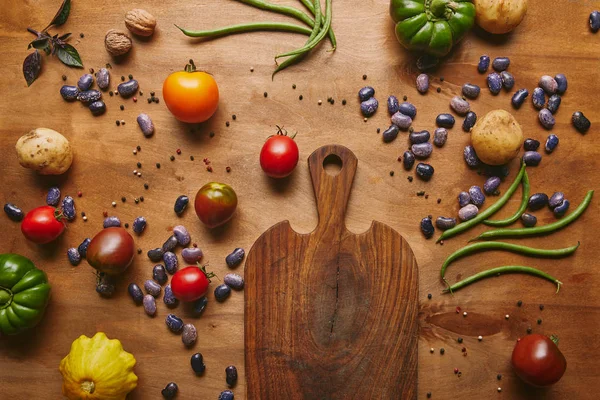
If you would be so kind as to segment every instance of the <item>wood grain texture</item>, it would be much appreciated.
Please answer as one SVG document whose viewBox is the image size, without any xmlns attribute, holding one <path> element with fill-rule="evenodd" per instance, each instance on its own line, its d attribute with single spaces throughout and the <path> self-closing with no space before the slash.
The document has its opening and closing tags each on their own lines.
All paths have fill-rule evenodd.
<svg viewBox="0 0 600 400">
<path fill-rule="evenodd" d="M 245 355 L 248 399 L 346 399 L 353 398 L 386 399 L 417 399 L 418 323 L 418 273 L 416 261 L 408 243 L 388 226 L 375 221 L 367 232 L 357 235 L 348 231 L 345 224 L 346 207 L 357 167 L 357 159 L 351 151 L 342 146 L 329 145 L 317 149 L 308 159 L 320 221 L 311 234 L 300 235 L 293 231 L 287 221 L 275 225 L 260 236 L 249 252 L 245 267 Z M 330 157 L 338 157 L 342 168 L 336 176 L 329 175 L 322 165 Z"/>
<path fill-rule="evenodd" d="M 74 269 L 67 262 L 65 251 L 101 229 L 103 210 L 130 223 L 140 214 L 149 218 L 146 232 L 134 240 L 143 251 L 162 245 L 175 224 L 185 224 L 220 278 L 229 271 L 223 258 L 236 247 L 248 248 L 275 222 L 287 220 L 296 233 L 310 233 L 317 224 L 317 212 L 308 169 L 301 165 L 288 180 L 273 183 L 261 170 L 257 158 L 266 137 L 277 132 L 276 123 L 295 133 L 302 161 L 323 144 L 338 143 L 352 149 L 360 161 L 346 215 L 347 228 L 354 233 L 364 232 L 378 219 L 404 236 L 419 263 L 419 399 L 432 391 L 432 399 L 493 399 L 597 400 L 597 355 L 600 351 L 600 248 L 597 244 L 600 213 L 596 199 L 577 222 L 551 236 L 510 241 L 536 247 L 563 247 L 582 242 L 574 256 L 560 260 L 537 260 L 494 251 L 454 262 L 447 277 L 452 281 L 501 264 L 527 264 L 545 270 L 565 283 L 557 296 L 551 285 L 528 276 L 506 276 L 483 281 L 452 295 L 440 295 L 439 268 L 445 258 L 487 227 L 478 227 L 439 246 L 421 237 L 419 222 L 425 215 L 457 215 L 456 194 L 486 179 L 465 166 L 461 151 L 470 140 L 457 123 L 443 149 L 435 148 L 430 160 L 436 171 L 430 182 L 411 181 L 396 159 L 409 145 L 404 133 L 392 144 L 384 144 L 375 129 L 386 129 L 390 122 L 383 106 L 366 124 L 361 117 L 356 92 L 366 84 L 373 86 L 382 107 L 388 95 L 405 96 L 419 108 L 414 129 L 434 131 L 437 113 L 450 112 L 448 104 L 467 81 L 483 87 L 480 97 L 470 105 L 479 116 L 498 108 L 510 109 L 510 98 L 517 88 L 533 89 L 542 74 L 566 73 L 570 81 L 553 130 L 561 139 L 557 149 L 529 172 L 533 193 L 563 191 L 575 206 L 589 189 L 599 189 L 600 175 L 600 70 L 600 35 L 589 32 L 588 17 L 596 1 L 530 1 L 527 16 L 513 34 L 495 39 L 476 30 L 470 33 L 436 71 L 431 72 L 432 90 L 422 97 L 415 89 L 415 56 L 401 49 L 395 38 L 386 0 L 333 0 L 333 10 L 338 49 L 330 54 L 325 42 L 300 64 L 271 79 L 274 55 L 302 45 L 306 38 L 286 33 L 254 33 L 201 42 L 183 37 L 173 24 L 200 29 L 247 21 L 288 20 L 232 1 L 120 0 L 101 2 L 74 0 L 70 20 L 56 32 L 73 32 L 72 42 L 81 54 L 86 70 L 66 69 L 57 59 L 45 58 L 40 78 L 28 89 L 21 70 L 31 36 L 25 27 L 43 28 L 54 16 L 60 0 L 3 0 L 0 15 L 0 49 L 3 56 L 0 77 L 0 202 L 14 202 L 26 211 L 42 204 L 48 187 L 59 183 L 63 193 L 74 196 L 78 211 L 88 213 L 87 223 L 78 216 L 58 242 L 41 248 L 25 241 L 16 223 L 0 218 L 1 251 L 22 253 L 47 272 L 54 291 L 45 318 L 35 330 L 17 338 L 0 338 L 0 397 L 11 399 L 60 399 L 59 363 L 79 335 L 104 331 L 136 356 L 139 384 L 130 399 L 160 399 L 160 390 L 171 380 L 180 384 L 179 399 L 215 399 L 226 386 L 224 368 L 236 364 L 241 377 L 234 391 L 237 399 L 245 399 L 243 293 L 235 293 L 223 304 L 215 302 L 211 292 L 206 313 L 197 319 L 181 305 L 174 312 L 197 327 L 200 339 L 193 349 L 185 349 L 179 337 L 168 332 L 163 319 L 169 311 L 161 302 L 155 319 L 149 318 L 127 298 L 126 284 L 150 279 L 153 264 L 143 254 L 136 257 L 112 300 L 101 300 L 94 291 L 95 277 L 86 262 Z M 209 122 L 192 128 L 177 122 L 166 109 L 161 94 L 162 81 L 170 72 L 182 69 L 190 57 L 215 76 L 222 96 L 218 112 Z M 561 382 L 546 390 L 528 389 L 512 373 L 509 358 L 515 341 L 529 327 L 540 334 L 557 334 L 569 365 Z M 102 66 L 111 61 L 114 90 L 122 75 L 134 74 L 144 92 L 137 103 L 106 96 L 107 114 L 94 118 L 83 105 L 64 103 L 59 95 L 63 73 L 72 85 L 84 71 Z M 75 158 L 71 171 L 61 178 L 43 178 L 17 165 L 13 146 L 21 135 L 41 125 L 62 132 L 74 146 Z M 239 196 L 238 212 L 227 226 L 213 232 L 203 228 L 190 207 L 180 219 L 171 211 L 178 194 L 193 196 L 204 183 L 215 180 L 231 184 Z M 146 41 L 135 38 L 131 55 L 117 63 L 104 51 L 103 38 L 108 29 L 125 29 L 123 17 L 132 8 L 145 8 L 158 19 L 156 35 Z M 491 96 L 475 66 L 481 54 L 510 57 L 516 84 L 513 91 Z M 536 111 L 529 100 L 514 114 L 526 135 L 544 142 L 548 134 L 538 123 Z M 580 109 L 592 120 L 592 129 L 584 137 L 573 130 L 569 118 Z M 157 129 L 154 137 L 146 140 L 134 122 L 140 111 L 150 114 Z M 208 367 L 202 378 L 193 375 L 188 358 L 200 350 Z M 520 189 L 496 217 L 511 216 L 521 200 Z M 537 212 L 539 225 L 555 221 L 549 209 Z M 162 102 L 148 106 L 146 96 L 153 89 Z M 143 163 L 141 179 L 132 175 L 137 162 Z M 214 173 L 206 172 L 202 158 L 210 158 Z M 172 162 L 168 160 L 178 147 L 183 153 Z M 298 0 L 281 0 L 282 4 L 299 6 Z M 127 125 L 116 128 L 115 119 L 124 119 Z M 136 156 L 131 153 L 136 144 L 143 148 Z M 143 195 L 146 201 L 135 204 L 133 198 Z M 453 373 L 454 367 L 463 371 L 460 379 Z M 336 99 L 333 106 L 325 101 L 329 95 Z M 513 163 L 509 181 L 519 167 Z M 458 305 L 468 316 L 455 313 Z M 429 197 L 415 196 L 422 189 Z"/>
</svg>

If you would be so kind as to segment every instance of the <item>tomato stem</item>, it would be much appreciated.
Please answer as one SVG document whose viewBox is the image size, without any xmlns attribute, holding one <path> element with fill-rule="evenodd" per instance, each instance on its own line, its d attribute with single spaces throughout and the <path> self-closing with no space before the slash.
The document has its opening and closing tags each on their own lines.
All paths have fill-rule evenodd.
<svg viewBox="0 0 600 400">
<path fill-rule="evenodd" d="M 207 268 L 208 264 L 202 265 L 199 264 L 201 263 L 197 263 L 198 268 L 204 273 L 209 282 L 211 282 L 211 278 L 215 277 L 218 279 L 219 279 L 217 275 L 213 272 L 207 272 L 206 270 L 206 266 Z"/>
<path fill-rule="evenodd" d="M 57 221 L 61 221 L 64 217 L 64 215 L 61 209 L 57 208 L 55 208 L 54 212 L 54 216 Z"/>
<path fill-rule="evenodd" d="M 556 345 L 558 346 L 559 340 L 558 336 L 554 335 L 551 335 L 550 338 L 555 344 Z"/>
</svg>

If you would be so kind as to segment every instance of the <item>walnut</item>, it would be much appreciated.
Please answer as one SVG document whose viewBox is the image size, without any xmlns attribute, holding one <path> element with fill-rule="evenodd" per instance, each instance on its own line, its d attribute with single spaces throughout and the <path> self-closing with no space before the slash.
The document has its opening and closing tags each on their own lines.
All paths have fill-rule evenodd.
<svg viewBox="0 0 600 400">
<path fill-rule="evenodd" d="M 119 56 L 125 54 L 129 52 L 132 46 L 132 41 L 130 37 L 125 32 L 113 29 L 111 29 L 106 33 L 105 40 L 105 45 L 106 49 L 111 55 L 115 56 Z"/>
<path fill-rule="evenodd" d="M 154 32 L 156 24 L 156 19 L 148 12 L 144 10 L 140 9 L 133 9 L 125 14 L 125 22 L 127 29 L 131 32 L 136 35 L 143 36 L 151 36 Z"/>
</svg>

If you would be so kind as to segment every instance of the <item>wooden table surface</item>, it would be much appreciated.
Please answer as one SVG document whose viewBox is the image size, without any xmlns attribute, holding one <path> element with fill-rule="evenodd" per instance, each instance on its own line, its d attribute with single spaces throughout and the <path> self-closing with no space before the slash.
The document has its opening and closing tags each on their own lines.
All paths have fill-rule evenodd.
<svg viewBox="0 0 600 400">
<path fill-rule="evenodd" d="M 440 294 L 439 267 L 446 256 L 485 228 L 479 227 L 440 246 L 423 238 L 418 227 L 422 216 L 456 215 L 458 192 L 486 179 L 465 167 L 461 150 L 470 140 L 457 123 L 443 149 L 435 149 L 430 161 L 437 171 L 431 182 L 411 181 L 397 160 L 408 144 L 404 132 L 393 144 L 384 144 L 375 129 L 389 126 L 384 102 L 389 94 L 406 95 L 419 109 L 414 128 L 433 130 L 436 114 L 448 111 L 448 103 L 466 81 L 485 86 L 485 77 L 475 70 L 480 55 L 509 56 L 518 87 L 533 88 L 542 74 L 566 73 L 570 81 L 553 132 L 561 138 L 558 149 L 529 171 L 533 192 L 564 191 L 575 207 L 588 189 L 600 189 L 599 113 L 598 109 L 600 36 L 590 33 L 587 22 L 594 1 L 532 1 L 525 22 L 510 36 L 498 39 L 473 31 L 432 76 L 432 88 L 425 97 L 415 92 L 415 58 L 397 45 L 385 0 L 334 1 L 334 23 L 339 50 L 329 54 L 327 42 L 300 64 L 271 79 L 274 54 L 302 45 L 303 36 L 283 33 L 252 33 L 198 43 L 179 34 L 173 23 L 192 28 L 208 28 L 236 22 L 285 19 L 232 1 L 74 1 L 70 19 L 54 32 L 73 32 L 72 43 L 79 49 L 86 69 L 70 69 L 46 55 L 41 77 L 28 89 L 20 71 L 31 37 L 25 27 L 44 28 L 61 2 L 4 0 L 0 20 L 0 50 L 3 55 L 0 88 L 1 202 L 14 202 L 27 211 L 44 203 L 46 190 L 57 183 L 64 194 L 74 195 L 78 212 L 86 211 L 87 223 L 79 215 L 56 243 L 40 247 L 24 240 L 17 224 L 2 216 L 0 251 L 24 254 L 47 272 L 54 291 L 44 319 L 35 329 L 21 336 L 0 339 L 0 392 L 5 399 L 60 399 L 61 377 L 57 367 L 75 338 L 101 331 L 122 341 L 124 348 L 136 356 L 139 384 L 130 399 L 158 399 L 162 388 L 172 380 L 180 385 L 180 399 L 216 399 L 225 386 L 224 368 L 234 363 L 241 374 L 235 397 L 244 399 L 243 293 L 235 293 L 224 303 L 216 303 L 211 292 L 206 313 L 197 320 L 181 306 L 175 312 L 198 327 L 199 339 L 193 349 L 185 349 L 179 337 L 170 333 L 163 322 L 168 311 L 161 302 L 156 318 L 149 318 L 128 298 L 126 284 L 150 279 L 152 266 L 144 251 L 161 245 L 174 225 L 184 224 L 205 253 L 205 260 L 220 277 L 229 272 L 223 258 L 235 247 L 249 248 L 257 237 L 272 225 L 286 218 L 297 232 L 308 233 L 316 226 L 316 210 L 305 158 L 319 146 L 336 142 L 350 148 L 360 160 L 347 215 L 347 225 L 352 232 L 364 232 L 375 219 L 389 225 L 409 240 L 419 265 L 420 282 L 419 399 L 432 392 L 432 398 L 596 399 L 600 377 L 596 359 L 600 348 L 600 278 L 597 269 L 600 249 L 595 241 L 600 217 L 597 197 L 578 222 L 551 236 L 517 241 L 524 244 L 550 248 L 582 243 L 575 255 L 564 260 L 541 260 L 494 252 L 457 261 L 448 272 L 451 281 L 494 266 L 516 263 L 540 267 L 565 283 L 558 295 L 550 283 L 527 276 L 506 276 L 481 282 L 452 296 Z M 120 281 L 113 299 L 101 299 L 95 291 L 95 277 L 87 262 L 73 268 L 66 259 L 66 250 L 101 230 L 104 210 L 128 223 L 141 214 L 148 218 L 148 228 L 135 242 L 143 251 Z M 170 72 L 181 69 L 189 58 L 216 77 L 221 93 L 220 108 L 210 121 L 194 128 L 174 120 L 164 105 L 145 102 L 151 90 L 162 100 L 161 83 Z M 515 340 L 529 328 L 546 335 L 557 334 L 569 365 L 563 379 L 547 391 L 526 388 L 511 371 L 510 356 Z M 122 75 L 134 74 L 144 93 L 137 102 L 105 96 L 108 112 L 94 118 L 83 105 L 65 103 L 58 94 L 64 73 L 72 85 L 85 70 L 102 66 L 111 61 L 113 89 Z M 76 159 L 67 175 L 43 178 L 17 164 L 13 145 L 21 135 L 36 127 L 49 127 L 63 133 L 73 144 Z M 213 179 L 231 184 L 240 196 L 236 217 L 224 228 L 211 231 L 202 227 L 191 208 L 179 219 L 173 212 L 174 199 L 182 193 L 193 197 L 200 186 Z M 301 163 L 289 179 L 273 183 L 260 170 L 257 156 L 266 137 L 276 132 L 276 123 L 297 134 Z M 135 6 L 149 10 L 158 20 L 158 31 L 149 41 L 135 39 L 132 53 L 120 64 L 110 59 L 103 46 L 104 33 L 111 28 L 124 29 L 123 15 Z M 360 116 L 356 91 L 366 84 L 374 86 L 382 109 L 365 124 Z M 530 100 L 515 115 L 527 136 L 544 142 L 548 133 L 541 128 Z M 472 106 L 479 116 L 494 108 L 510 109 L 511 92 L 492 97 L 486 88 Z M 582 109 L 594 124 L 587 135 L 579 135 L 569 123 L 572 112 Z M 157 133 L 150 139 L 144 138 L 134 120 L 141 111 L 153 117 Z M 203 377 L 193 376 L 188 357 L 200 350 L 208 367 Z M 521 200 L 519 191 L 499 215 L 511 214 Z M 548 210 L 538 211 L 539 225 L 555 220 Z M 142 178 L 132 175 L 138 161 L 142 163 Z M 202 159 L 209 158 L 214 172 L 207 172 Z M 517 161 L 512 163 L 509 182 L 516 173 Z M 467 317 L 455 313 L 456 306 L 469 313 Z M 455 367 L 462 371 L 460 379 L 452 372 Z M 142 149 L 136 156 L 131 153 L 138 144 Z M 133 200 L 141 195 L 146 201 L 135 204 Z M 116 120 L 125 120 L 127 125 L 116 127 Z M 423 189 L 428 196 L 415 196 Z"/>
</svg>

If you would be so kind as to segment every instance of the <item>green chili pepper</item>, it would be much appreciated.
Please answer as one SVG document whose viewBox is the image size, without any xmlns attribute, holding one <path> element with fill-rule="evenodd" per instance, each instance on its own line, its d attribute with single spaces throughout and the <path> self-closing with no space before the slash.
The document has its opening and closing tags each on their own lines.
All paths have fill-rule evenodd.
<svg viewBox="0 0 600 400">
<path fill-rule="evenodd" d="M 508 218 L 501 220 L 484 220 L 483 224 L 490 226 L 502 227 L 510 225 L 518 220 L 525 211 L 528 205 L 529 194 L 530 192 L 530 186 L 527 172 L 525 172 L 522 179 L 522 183 L 523 191 L 521 204 L 519 208 L 514 215 Z"/>
<path fill-rule="evenodd" d="M 514 193 L 519 185 L 525 173 L 525 169 L 526 165 L 523 163 L 520 170 L 512 184 L 504 194 L 492 205 L 472 219 L 459 224 L 452 228 L 447 230 L 441 235 L 437 241 L 438 244 L 440 241 L 454 236 L 476 225 L 480 222 L 486 219 L 498 211 L 510 198 Z"/>
<path fill-rule="evenodd" d="M 579 242 L 575 245 L 570 247 L 559 249 L 542 249 L 512 244 L 510 243 L 489 241 L 491 242 L 485 242 L 470 244 L 452 253 L 444 262 L 441 268 L 440 273 L 441 279 L 447 283 L 445 276 L 446 270 L 451 263 L 458 259 L 469 255 L 473 253 L 492 250 L 502 250 L 525 255 L 535 257 L 543 257 L 556 258 L 565 257 L 572 254 L 576 251 L 580 244 Z"/>
<path fill-rule="evenodd" d="M 471 0 L 390 0 L 390 13 L 396 25 L 395 29 L 396 37 L 406 49 L 422 51 L 440 57 L 447 55 L 450 51 L 453 45 L 460 41 L 473 26 L 475 19 L 475 7 Z"/>
<path fill-rule="evenodd" d="M 443 293 L 451 293 L 467 286 L 479 280 L 493 276 L 498 276 L 502 274 L 513 273 L 521 273 L 533 275 L 550 281 L 557 285 L 557 294 L 563 282 L 540 270 L 531 267 L 523 266 L 502 266 L 483 271 L 462 280 L 443 290 Z"/>
<path fill-rule="evenodd" d="M 475 238 L 471 239 L 470 242 L 478 240 L 506 237 L 522 237 L 549 234 L 565 227 L 578 218 L 586 209 L 589 205 L 595 191 L 591 190 L 587 192 L 587 193 L 583 201 L 573 212 L 561 219 L 553 223 L 547 225 L 530 228 L 524 228 L 502 229 L 490 230 L 483 233 Z"/>
<path fill-rule="evenodd" d="M 196 31 L 187 30 L 176 25 L 175 26 L 183 32 L 186 36 L 193 37 L 214 37 L 254 31 L 284 31 L 308 35 L 312 34 L 312 30 L 305 27 L 289 23 L 269 22 L 260 22 L 256 23 L 252 23 L 233 25 L 212 30 Z"/>
</svg>

